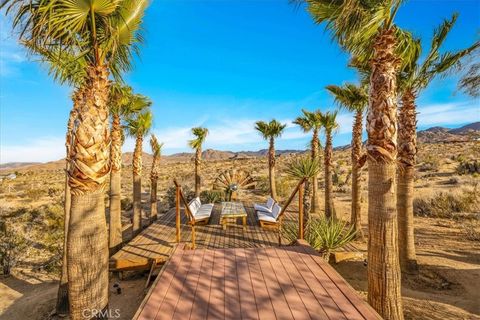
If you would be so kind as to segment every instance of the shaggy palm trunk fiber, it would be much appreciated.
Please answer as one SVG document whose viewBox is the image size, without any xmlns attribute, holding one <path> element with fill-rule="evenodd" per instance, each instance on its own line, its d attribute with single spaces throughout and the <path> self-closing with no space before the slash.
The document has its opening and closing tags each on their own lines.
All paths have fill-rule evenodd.
<svg viewBox="0 0 480 320">
<path fill-rule="evenodd" d="M 197 148 L 196 152 L 195 161 L 195 197 L 199 197 L 200 195 L 201 189 L 201 185 L 200 170 L 201 158 L 202 152 L 201 148 Z"/>
<path fill-rule="evenodd" d="M 56 312 L 59 315 L 65 315 L 69 312 L 68 303 L 68 280 L 67 257 L 67 239 L 70 216 L 71 200 L 71 193 L 68 181 L 68 176 L 71 146 L 72 142 L 72 135 L 80 104 L 83 103 L 81 89 L 77 89 L 74 93 L 72 98 L 73 102 L 73 107 L 70 112 L 67 124 L 66 143 L 65 141 L 66 151 L 65 178 L 64 211 L 64 239 L 62 261 L 62 267 L 58 291 L 57 293 Z"/>
<path fill-rule="evenodd" d="M 274 139 L 270 137 L 269 150 L 268 160 L 269 162 L 269 181 L 271 193 L 271 197 L 276 200 L 278 200 L 277 197 L 276 187 L 275 174 L 275 154 Z"/>
<path fill-rule="evenodd" d="M 313 187 L 312 188 L 312 199 L 311 212 L 315 212 L 320 209 L 320 207 L 318 195 L 318 175 L 315 175 L 312 180 Z M 319 145 L 318 130 L 315 129 L 313 133 L 312 142 L 311 141 L 312 160 L 317 160 L 318 158 L 318 151 Z"/>
<path fill-rule="evenodd" d="M 361 165 L 360 160 L 362 153 L 362 132 L 363 114 L 361 111 L 356 113 L 355 118 L 352 135 L 352 152 L 351 156 L 352 160 L 352 193 L 351 216 L 351 224 L 356 235 L 356 239 L 364 239 L 361 223 L 361 185 L 360 181 L 361 175 L 360 176 Z"/>
<path fill-rule="evenodd" d="M 121 180 L 122 158 L 122 153 L 121 149 L 122 141 L 122 130 L 119 115 L 114 113 L 111 130 L 111 163 L 110 186 L 109 226 L 109 242 L 110 254 L 113 254 L 118 251 L 122 244 L 121 204 Z"/>
<path fill-rule="evenodd" d="M 73 131 L 71 155 L 69 169 L 69 183 L 72 195 L 69 225 L 67 237 L 67 253 L 68 285 L 70 316 L 71 320 L 85 319 L 85 310 L 103 310 L 107 308 L 108 302 L 108 236 L 106 227 L 104 194 L 106 186 L 106 180 L 110 172 L 109 148 L 110 144 L 109 129 L 109 117 L 107 104 L 109 88 L 108 73 L 105 67 L 101 66 L 87 68 L 88 79 L 85 86 L 84 97 L 84 104 L 80 106 L 76 123 Z"/>
<path fill-rule="evenodd" d="M 402 104 L 399 114 L 399 129 L 398 142 L 399 146 L 398 163 L 398 175 L 397 198 L 399 245 L 400 261 L 402 272 L 414 272 L 418 269 L 416 257 L 414 237 L 413 195 L 414 189 L 414 179 L 417 148 L 416 139 L 416 117 L 415 94 L 410 90 L 406 90 L 402 97 Z"/>
<path fill-rule="evenodd" d="M 142 150 L 143 138 L 137 135 L 133 158 L 133 228 L 132 234 L 134 238 L 139 233 L 141 228 L 142 210 L 141 194 L 142 192 L 141 176 L 142 172 Z"/>
<path fill-rule="evenodd" d="M 326 140 L 324 160 L 324 164 L 325 168 L 324 167 L 325 177 L 325 216 L 328 218 L 336 218 L 336 214 L 333 201 L 333 194 L 332 171 L 331 173 L 332 165 L 332 157 L 333 153 L 332 148 L 332 141 L 331 132 L 327 132 L 326 136 Z"/>
<path fill-rule="evenodd" d="M 370 103 L 367 121 L 368 142 L 367 146 L 368 160 L 368 226 L 369 230 L 368 249 L 368 302 L 384 319 L 395 320 L 403 320 L 401 288 L 401 277 L 398 254 L 398 237 L 395 188 L 396 190 L 396 183 L 397 129 L 396 84 L 396 71 L 398 64 L 394 51 L 396 42 L 393 29 L 382 30 L 374 43 L 374 57 L 372 63 L 372 71 L 370 81 Z"/>
</svg>

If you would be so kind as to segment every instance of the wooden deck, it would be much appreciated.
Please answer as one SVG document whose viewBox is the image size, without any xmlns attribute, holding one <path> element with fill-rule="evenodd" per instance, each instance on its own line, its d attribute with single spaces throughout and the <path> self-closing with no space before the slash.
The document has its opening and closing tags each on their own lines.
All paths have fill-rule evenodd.
<svg viewBox="0 0 480 320">
<path fill-rule="evenodd" d="M 300 245 L 264 248 L 208 249 L 186 250 L 179 246 L 158 277 L 134 318 L 139 320 L 168 319 L 328 319 L 380 319 L 377 313 L 346 283 L 344 279 L 309 246 L 303 241 Z"/>
<path fill-rule="evenodd" d="M 114 255 L 110 258 L 110 270 L 119 271 L 149 269 L 153 260 L 158 264 L 166 262 L 172 253 L 176 244 L 175 237 L 176 233 L 175 224 L 175 210 L 173 209 L 168 212 L 160 216 L 158 220 L 144 230 L 137 236 Z M 206 226 L 196 226 L 196 246 L 200 249 L 205 248 L 209 249 L 224 248 L 243 248 L 266 247 L 278 246 L 278 233 L 260 228 L 252 206 L 245 204 L 245 208 L 247 212 L 247 226 L 245 232 L 241 225 L 241 219 L 238 220 L 239 226 L 228 227 L 225 231 L 220 224 L 221 205 L 216 203 L 209 222 Z M 181 243 L 191 243 L 191 228 L 185 224 L 186 218 L 182 211 L 182 232 Z"/>
</svg>

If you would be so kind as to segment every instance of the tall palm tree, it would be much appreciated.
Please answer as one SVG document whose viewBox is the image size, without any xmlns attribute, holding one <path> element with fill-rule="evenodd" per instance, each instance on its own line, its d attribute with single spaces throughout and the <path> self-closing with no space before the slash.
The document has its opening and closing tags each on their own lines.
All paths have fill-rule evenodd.
<svg viewBox="0 0 480 320">
<path fill-rule="evenodd" d="M 318 158 L 307 157 L 303 156 L 303 157 L 295 159 L 287 165 L 286 173 L 295 178 L 299 179 L 308 178 L 305 182 L 304 192 L 302 201 L 305 214 L 304 215 L 303 228 L 304 226 L 304 230 L 308 224 L 310 220 L 310 210 L 312 194 L 310 187 L 310 180 L 315 176 L 317 176 L 320 170 L 320 164 Z"/>
<path fill-rule="evenodd" d="M 153 154 L 152 166 L 150 175 L 151 183 L 151 206 L 150 219 L 152 223 L 157 217 L 157 184 L 159 173 L 159 165 L 163 143 L 159 143 L 155 135 L 153 133 L 151 136 L 150 143 Z"/>
<path fill-rule="evenodd" d="M 189 140 L 188 144 L 191 148 L 195 150 L 195 197 L 199 197 L 201 190 L 201 179 L 199 171 L 202 159 L 202 146 L 209 132 L 207 128 L 197 127 L 192 128 L 192 133 L 196 138 Z"/>
<path fill-rule="evenodd" d="M 401 105 L 399 112 L 398 157 L 398 170 L 397 201 L 400 263 L 403 272 L 412 272 L 417 270 L 417 266 L 414 239 L 413 208 L 413 194 L 416 157 L 417 150 L 416 135 L 416 99 L 422 90 L 426 88 L 436 76 L 443 74 L 451 69 L 465 56 L 480 46 L 480 41 L 465 50 L 453 52 L 440 53 L 441 47 L 457 20 L 457 14 L 453 14 L 450 20 L 445 20 L 434 32 L 430 47 L 425 59 L 420 62 L 420 52 L 410 60 L 405 62 L 399 78 L 399 86 L 401 94 Z"/>
<path fill-rule="evenodd" d="M 152 112 L 147 108 L 151 105 L 151 101 L 146 96 L 136 94 L 135 97 L 136 102 L 144 106 L 141 112 L 133 114 L 127 121 L 126 127 L 129 135 L 135 138 L 136 141 L 132 160 L 133 180 L 133 212 L 132 235 L 134 237 L 140 232 L 142 225 L 142 202 L 141 198 L 142 190 L 142 167 L 143 141 L 144 137 L 148 135 L 152 125 Z"/>
<path fill-rule="evenodd" d="M 269 141 L 268 162 L 269 160 L 269 179 L 271 195 L 272 199 L 277 199 L 276 187 L 275 180 L 275 139 L 282 135 L 283 131 L 286 127 L 286 124 L 282 124 L 274 119 L 268 123 L 261 121 L 257 121 L 255 124 L 255 128 L 262 136 L 265 140 Z"/>
<path fill-rule="evenodd" d="M 352 193 L 351 216 L 351 222 L 357 238 L 363 239 L 363 234 L 361 224 L 361 198 L 360 171 L 366 160 L 366 155 L 364 155 L 362 143 L 363 121 L 363 116 L 367 108 L 368 102 L 368 95 L 365 86 L 357 86 L 351 83 L 347 83 L 342 86 L 329 85 L 326 88 L 334 97 L 337 104 L 341 107 L 351 112 L 355 113 L 352 131 L 351 150 L 352 172 Z"/>
<path fill-rule="evenodd" d="M 332 112 L 328 111 L 323 113 L 321 117 L 321 124 L 325 131 L 325 137 L 326 139 L 324 153 L 324 161 L 325 183 L 325 216 L 328 218 L 336 218 L 336 213 L 333 201 L 332 165 L 333 151 L 333 145 L 332 140 L 334 132 L 338 129 L 338 123 L 336 122 L 336 118 L 338 111 Z"/>
<path fill-rule="evenodd" d="M 306 110 L 302 110 L 303 116 L 298 117 L 292 122 L 302 128 L 305 133 L 312 131 L 312 137 L 310 145 L 311 151 L 311 159 L 319 161 L 319 150 L 320 144 L 319 135 L 319 131 L 321 128 L 321 118 L 322 114 L 320 110 L 318 110 L 311 112 Z M 319 209 L 318 188 L 318 175 L 316 174 L 312 179 L 313 184 L 312 197 L 313 199 L 311 207 L 311 211 L 314 212 Z"/>
<path fill-rule="evenodd" d="M 308 10 L 316 23 L 323 23 L 341 47 L 363 61 L 371 61 L 369 104 L 367 119 L 367 131 L 368 191 L 368 220 L 369 230 L 368 253 L 368 302 L 383 318 L 395 320 L 403 319 L 401 291 L 401 276 L 398 255 L 398 235 L 395 187 L 396 175 L 397 137 L 396 95 L 397 91 L 396 79 L 400 60 L 409 58 L 419 50 L 418 43 L 412 40 L 412 35 L 395 26 L 395 17 L 403 1 L 399 0 L 380 1 L 332 0 L 305 0 Z"/>
<path fill-rule="evenodd" d="M 108 107 L 109 73 L 118 75 L 130 67 L 131 54 L 139 49 L 135 45 L 142 40 L 139 30 L 147 1 L 126 0 L 122 1 L 86 0 L 75 1 L 61 0 L 57 1 L 33 0 L 29 1 L 5 0 L 1 6 L 14 15 L 14 26 L 21 30 L 20 37 L 24 40 L 46 48 L 56 47 L 78 57 L 86 57 L 87 64 L 86 71 L 87 78 L 82 87 L 84 102 L 79 111 L 72 139 L 69 172 L 69 183 L 72 193 L 70 216 L 67 239 L 68 285 L 71 320 L 82 319 L 82 312 L 86 309 L 102 310 L 108 305 L 108 240 L 105 217 L 104 192 L 110 169 L 109 152 Z"/>
</svg>

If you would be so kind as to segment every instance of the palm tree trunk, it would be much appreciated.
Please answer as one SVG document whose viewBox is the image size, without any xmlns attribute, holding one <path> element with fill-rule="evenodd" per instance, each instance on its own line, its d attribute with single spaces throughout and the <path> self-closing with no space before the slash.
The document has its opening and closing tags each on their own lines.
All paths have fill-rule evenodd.
<svg viewBox="0 0 480 320">
<path fill-rule="evenodd" d="M 354 124 L 352 132 L 352 195 L 351 218 L 351 224 L 356 234 L 356 239 L 364 239 L 361 223 L 361 192 L 360 177 L 361 179 L 360 170 L 360 165 L 359 161 L 362 153 L 362 134 L 363 112 L 359 111 L 360 112 L 356 112 Z"/>
<path fill-rule="evenodd" d="M 104 310 L 108 304 L 108 238 L 106 225 L 104 193 L 106 186 L 106 180 L 110 172 L 109 149 L 109 118 L 107 105 L 108 95 L 108 72 L 106 68 L 101 66 L 87 68 L 88 78 L 84 93 L 85 103 L 80 107 L 75 128 L 73 132 L 72 145 L 69 169 L 69 183 L 71 190 L 71 204 L 70 217 L 67 238 L 67 253 L 68 285 L 70 316 L 71 320 L 84 319 L 84 310 Z"/>
<path fill-rule="evenodd" d="M 138 135 L 136 139 L 136 143 L 134 151 L 133 160 L 133 219 L 132 236 L 135 237 L 139 233 L 141 228 L 142 210 L 141 194 L 142 190 L 141 180 L 142 168 L 142 152 L 143 136 Z"/>
<path fill-rule="evenodd" d="M 398 239 L 396 201 L 395 191 L 397 144 L 396 89 L 396 69 L 399 63 L 394 53 L 396 41 L 393 28 L 381 32 L 375 41 L 370 82 L 370 105 L 367 120 L 368 144 L 367 148 L 368 156 L 368 204 L 368 226 L 369 230 L 368 249 L 368 302 L 384 319 L 403 320 L 403 315 L 401 289 L 401 278 L 398 254 Z"/>
<path fill-rule="evenodd" d="M 122 153 L 121 149 L 122 145 L 122 130 L 120 122 L 120 116 L 114 113 L 111 130 L 111 163 L 110 186 L 109 226 L 109 242 L 110 254 L 114 254 L 121 247 L 122 241 L 121 207 L 121 179 L 122 157 Z"/>
<path fill-rule="evenodd" d="M 67 239 L 70 216 L 71 200 L 71 194 L 68 182 L 68 174 L 70 157 L 70 153 L 75 120 L 77 118 L 78 108 L 81 102 L 81 94 L 79 89 L 73 94 L 73 107 L 70 113 L 67 125 L 66 144 L 65 184 L 64 205 L 64 239 L 62 261 L 62 268 L 59 286 L 57 294 L 56 313 L 60 315 L 64 315 L 68 313 L 68 280 L 67 257 Z"/>
<path fill-rule="evenodd" d="M 269 180 L 270 184 L 271 196 L 273 199 L 278 200 L 277 197 L 276 187 L 275 176 L 275 156 L 274 139 L 270 137 L 269 152 Z"/>
<path fill-rule="evenodd" d="M 332 139 L 331 132 L 326 132 L 326 139 L 324 160 L 324 164 L 325 168 L 324 167 L 325 177 L 325 216 L 328 218 L 336 218 L 336 214 L 333 201 L 333 191 L 332 174 L 331 170 L 332 166 L 332 156 L 333 152 L 332 147 Z"/>
<path fill-rule="evenodd" d="M 200 170 L 201 158 L 202 154 L 202 150 L 200 147 L 196 149 L 195 164 L 195 197 L 199 197 L 200 196 L 201 188 L 201 179 L 199 171 Z"/>
<path fill-rule="evenodd" d="M 312 192 L 312 201 L 311 212 L 316 212 L 320 207 L 318 195 L 318 175 L 315 175 L 312 180 L 313 185 Z M 317 161 L 318 157 L 318 151 L 319 145 L 318 130 L 314 128 L 312 139 L 312 143 L 311 147 L 312 153 L 312 159 Z"/>
<path fill-rule="evenodd" d="M 399 242 L 400 264 L 403 272 L 416 272 L 417 266 L 414 237 L 413 197 L 414 187 L 414 178 L 417 147 L 416 142 L 416 116 L 415 95 L 411 90 L 407 90 L 402 97 L 402 104 L 399 114 L 399 131 L 398 142 L 399 146 L 398 163 L 399 164 L 398 171 L 397 202 Z"/>
</svg>

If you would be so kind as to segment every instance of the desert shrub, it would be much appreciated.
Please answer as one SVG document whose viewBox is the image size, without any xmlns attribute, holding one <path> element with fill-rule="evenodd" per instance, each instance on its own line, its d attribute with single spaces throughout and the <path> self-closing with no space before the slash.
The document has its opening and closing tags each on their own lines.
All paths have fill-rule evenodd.
<svg viewBox="0 0 480 320">
<path fill-rule="evenodd" d="M 322 253 L 323 257 L 327 259 L 329 258 L 331 252 L 336 249 L 341 248 L 353 240 L 355 236 L 355 232 L 353 231 L 353 227 L 348 227 L 345 221 L 337 219 L 328 219 L 324 217 L 320 218 L 311 218 L 305 229 L 305 240 L 315 249 Z M 298 223 L 289 222 L 282 225 L 282 234 L 287 241 L 294 242 L 298 237 Z"/>
<path fill-rule="evenodd" d="M 479 203 L 479 197 L 475 188 L 474 190 L 467 190 L 462 193 L 446 193 L 442 192 L 437 194 L 430 198 L 425 199 L 421 198 L 415 198 L 413 204 L 414 215 L 426 217 L 454 218 L 456 213 L 472 211 L 478 209 Z"/>
<path fill-rule="evenodd" d="M 42 189 L 36 188 L 30 188 L 32 189 L 27 189 L 24 193 L 26 197 L 34 201 L 36 201 L 40 199 L 45 193 L 46 192 Z"/>
<path fill-rule="evenodd" d="M 205 190 L 200 193 L 200 198 L 202 203 L 217 203 L 223 201 L 225 196 L 225 193 L 220 190 Z"/>
<path fill-rule="evenodd" d="M 463 228 L 463 230 L 467 239 L 473 241 L 479 241 L 480 243 L 480 232 L 477 226 L 473 223 L 466 223 L 462 226 Z"/>
<path fill-rule="evenodd" d="M 56 187 L 49 187 L 47 191 L 48 196 L 52 197 L 53 198 L 58 197 L 64 194 L 63 189 Z"/>
<path fill-rule="evenodd" d="M 297 181 L 292 180 L 285 177 L 278 177 L 276 181 L 276 187 L 277 195 L 280 197 L 284 198 L 289 196 L 295 187 L 297 183 Z"/>
<path fill-rule="evenodd" d="M 261 192 L 265 194 L 269 194 L 270 192 L 269 180 L 268 176 L 258 176 L 257 179 L 256 189 Z"/>
<path fill-rule="evenodd" d="M 167 189 L 164 199 L 169 208 L 175 207 L 176 197 L 176 188 L 173 186 Z M 183 186 L 182 189 L 183 194 L 186 198 L 187 203 L 188 202 L 193 199 L 195 195 L 193 190 L 189 187 L 187 186 Z"/>
<path fill-rule="evenodd" d="M 16 265 L 21 258 L 23 252 L 27 246 L 27 241 L 20 233 L 13 229 L 11 225 L 4 221 L 0 223 L 0 266 L 2 270 L 3 275 L 8 275 L 11 273 L 11 269 Z"/>
<path fill-rule="evenodd" d="M 461 175 L 470 174 L 480 174 L 480 161 L 476 160 L 473 160 L 469 161 L 463 161 L 457 166 L 456 171 L 457 173 Z"/>
<path fill-rule="evenodd" d="M 133 202 L 132 199 L 128 198 L 122 198 L 121 201 L 121 210 L 126 211 L 132 210 L 133 206 Z"/>
<path fill-rule="evenodd" d="M 431 155 L 427 155 L 423 160 L 419 167 L 419 171 L 425 172 L 426 171 L 433 171 L 435 172 L 439 170 L 440 166 L 440 162 L 439 158 Z"/>
</svg>

